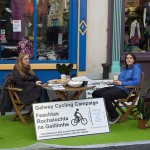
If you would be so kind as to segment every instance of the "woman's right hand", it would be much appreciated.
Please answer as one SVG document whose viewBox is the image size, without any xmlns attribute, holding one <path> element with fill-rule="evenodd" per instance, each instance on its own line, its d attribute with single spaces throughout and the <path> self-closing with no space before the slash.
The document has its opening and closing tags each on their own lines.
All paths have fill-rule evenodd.
<svg viewBox="0 0 150 150">
<path fill-rule="evenodd" d="M 42 85 L 42 83 L 43 82 L 39 81 L 34 82 L 37 84 L 35 85 Z"/>
</svg>

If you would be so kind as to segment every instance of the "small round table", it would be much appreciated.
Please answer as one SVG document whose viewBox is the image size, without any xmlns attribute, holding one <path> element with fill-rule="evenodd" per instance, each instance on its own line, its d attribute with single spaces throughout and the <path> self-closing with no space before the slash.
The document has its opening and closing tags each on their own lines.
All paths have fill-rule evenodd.
<svg viewBox="0 0 150 150">
<path fill-rule="evenodd" d="M 95 86 L 93 85 L 88 85 L 84 86 L 76 87 L 65 86 L 64 89 L 59 89 L 55 90 L 51 87 L 49 87 L 47 83 L 46 83 L 42 85 L 43 87 L 44 88 L 48 90 L 54 90 L 60 99 L 64 101 L 68 99 L 68 92 L 74 92 L 72 96 L 71 95 L 71 100 L 75 100 L 79 99 L 79 97 L 83 91 L 95 88 Z"/>
</svg>

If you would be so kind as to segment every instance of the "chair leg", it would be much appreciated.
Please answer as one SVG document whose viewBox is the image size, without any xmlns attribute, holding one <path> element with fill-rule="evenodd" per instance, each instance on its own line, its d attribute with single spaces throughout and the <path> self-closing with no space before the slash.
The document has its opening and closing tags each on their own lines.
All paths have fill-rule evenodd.
<svg viewBox="0 0 150 150">
<path fill-rule="evenodd" d="M 19 109 L 15 104 L 14 106 L 14 110 L 15 108 L 16 113 L 13 118 L 14 121 L 18 115 L 19 117 L 24 124 L 27 125 L 29 124 L 27 122 L 21 113 L 21 110 L 26 106 L 22 105 Z"/>
<path fill-rule="evenodd" d="M 131 114 L 134 118 L 136 120 L 139 118 L 137 114 L 131 110 Z"/>
<path fill-rule="evenodd" d="M 20 108 L 18 108 L 18 106 L 16 106 L 18 111 L 15 112 L 15 114 L 14 114 L 12 119 L 14 122 L 18 116 L 18 111 L 20 111 L 21 114 L 21 110 L 23 110 L 26 107 L 24 105 L 20 106 Z M 15 107 L 14 107 L 15 108 Z M 16 109 L 15 110 L 16 110 Z"/>
<path fill-rule="evenodd" d="M 134 118 L 136 121 L 138 118 L 138 116 L 134 113 L 131 112 L 131 114 Z"/>
<path fill-rule="evenodd" d="M 27 121 L 25 119 L 20 112 L 19 114 L 18 114 L 22 122 L 26 125 L 28 125 Z"/>
<path fill-rule="evenodd" d="M 118 108 L 120 112 L 124 115 L 125 112 L 119 104 L 119 102 L 114 102 L 116 108 Z"/>
<path fill-rule="evenodd" d="M 119 121 L 120 123 L 125 121 L 128 116 L 130 112 L 131 108 L 129 108 L 129 106 L 125 104 L 123 104 L 123 107 L 124 105 L 127 110 L 124 115 L 123 115 Z"/>
<path fill-rule="evenodd" d="M 135 113 L 132 113 L 132 110 L 136 102 L 136 101 L 135 99 L 129 107 L 126 103 L 122 103 L 123 107 L 124 105 L 127 110 L 124 115 L 123 115 L 119 121 L 120 123 L 125 121 L 126 119 L 129 115 L 130 113 L 134 118 L 138 118 L 137 117 Z"/>
</svg>

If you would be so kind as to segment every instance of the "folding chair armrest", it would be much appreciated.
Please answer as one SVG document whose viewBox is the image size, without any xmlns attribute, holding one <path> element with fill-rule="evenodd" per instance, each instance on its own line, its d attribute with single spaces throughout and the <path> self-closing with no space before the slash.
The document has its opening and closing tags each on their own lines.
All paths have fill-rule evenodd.
<svg viewBox="0 0 150 150">
<path fill-rule="evenodd" d="M 125 88 L 139 88 L 141 86 L 125 86 Z"/>
<path fill-rule="evenodd" d="M 23 89 L 17 88 L 7 87 L 8 90 L 17 91 L 23 91 Z"/>
</svg>

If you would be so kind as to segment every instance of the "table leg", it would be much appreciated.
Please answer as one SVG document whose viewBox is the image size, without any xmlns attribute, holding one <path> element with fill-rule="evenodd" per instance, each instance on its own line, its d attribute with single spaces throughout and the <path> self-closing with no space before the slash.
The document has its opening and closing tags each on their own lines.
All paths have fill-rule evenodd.
<svg viewBox="0 0 150 150">
<path fill-rule="evenodd" d="M 56 93 L 61 100 L 66 101 L 68 97 L 67 96 L 65 93 L 66 92 L 60 91 L 56 91 Z"/>
<path fill-rule="evenodd" d="M 71 98 L 72 100 L 76 100 L 80 98 L 79 97 L 83 91 L 76 91 Z"/>
<path fill-rule="evenodd" d="M 56 91 L 56 93 L 62 101 L 66 101 L 68 99 L 68 95 L 66 95 L 64 91 Z M 79 99 L 79 97 L 83 91 L 77 91 L 72 95 L 71 100 L 75 100 Z"/>
</svg>

